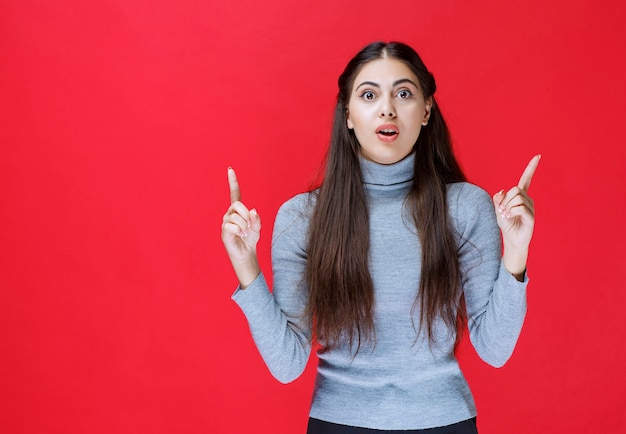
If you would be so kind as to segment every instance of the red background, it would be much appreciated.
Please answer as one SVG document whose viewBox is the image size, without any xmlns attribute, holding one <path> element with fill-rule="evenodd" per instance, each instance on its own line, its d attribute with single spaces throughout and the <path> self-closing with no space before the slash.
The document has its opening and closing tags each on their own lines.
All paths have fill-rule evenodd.
<svg viewBox="0 0 626 434">
<path fill-rule="evenodd" d="M 302 378 L 285 387 L 271 377 L 254 347 L 244 317 L 229 297 L 237 284 L 219 238 L 221 218 L 228 205 L 226 167 L 237 168 L 245 203 L 258 209 L 265 225 L 260 247 L 263 268 L 269 274 L 269 246 L 273 219 L 279 204 L 311 183 L 326 147 L 338 76 L 348 59 L 365 43 L 379 39 L 405 41 L 416 47 L 439 81 L 438 98 L 452 130 L 458 155 L 471 180 L 492 192 L 514 184 L 531 155 L 544 154 L 531 188 L 537 207 L 537 226 L 530 257 L 529 314 L 512 360 L 499 371 L 483 364 L 466 343 L 459 356 L 477 401 L 481 433 L 564 433 L 617 432 L 626 428 L 623 408 L 625 351 L 624 189 L 625 9 L 624 2 L 566 1 L 344 1 L 115 1 L 3 1 L 0 7 L 0 428 L 3 433 L 304 433 L 312 388 L 314 360 Z"/>
</svg>

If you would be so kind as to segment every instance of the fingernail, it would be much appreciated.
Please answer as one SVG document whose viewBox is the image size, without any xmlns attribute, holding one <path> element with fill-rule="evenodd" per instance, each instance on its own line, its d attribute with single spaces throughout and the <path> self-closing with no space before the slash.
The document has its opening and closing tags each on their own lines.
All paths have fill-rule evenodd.
<svg viewBox="0 0 626 434">
<path fill-rule="evenodd" d="M 257 215 L 257 210 L 254 208 L 249 212 L 253 215 Z"/>
</svg>

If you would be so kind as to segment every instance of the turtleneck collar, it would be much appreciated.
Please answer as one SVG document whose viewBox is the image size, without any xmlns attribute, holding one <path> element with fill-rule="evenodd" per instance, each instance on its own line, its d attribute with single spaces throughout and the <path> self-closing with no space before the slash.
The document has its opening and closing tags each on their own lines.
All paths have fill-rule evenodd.
<svg viewBox="0 0 626 434">
<path fill-rule="evenodd" d="M 360 161 L 362 174 L 364 183 L 371 185 L 390 186 L 405 183 L 412 180 L 414 176 L 415 152 L 413 152 L 406 157 L 398 162 L 389 165 L 381 164 L 368 160 L 361 156 L 359 157 Z"/>
</svg>

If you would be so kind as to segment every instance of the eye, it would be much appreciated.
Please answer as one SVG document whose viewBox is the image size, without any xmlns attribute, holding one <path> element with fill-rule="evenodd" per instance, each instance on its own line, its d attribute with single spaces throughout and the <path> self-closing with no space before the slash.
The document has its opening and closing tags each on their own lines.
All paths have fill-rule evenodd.
<svg viewBox="0 0 626 434">
<path fill-rule="evenodd" d="M 366 101 L 371 101 L 375 99 L 375 95 L 374 92 L 367 90 L 361 94 L 361 98 L 365 100 Z"/>
<path fill-rule="evenodd" d="M 401 89 L 397 94 L 397 96 L 401 99 L 405 99 L 409 98 L 414 95 L 413 94 L 410 90 L 406 89 Z"/>
</svg>

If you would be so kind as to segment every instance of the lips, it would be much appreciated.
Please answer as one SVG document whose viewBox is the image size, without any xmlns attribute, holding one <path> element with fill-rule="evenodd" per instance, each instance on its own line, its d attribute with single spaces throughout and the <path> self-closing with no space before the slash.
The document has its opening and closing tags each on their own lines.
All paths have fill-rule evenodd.
<svg viewBox="0 0 626 434">
<path fill-rule="evenodd" d="M 399 129 L 396 125 L 390 124 L 385 124 L 380 126 L 376 129 L 376 133 L 380 140 L 387 142 L 394 141 L 398 137 L 399 133 Z"/>
</svg>

